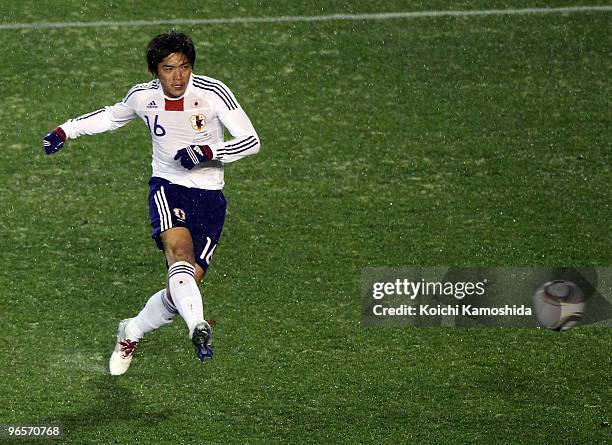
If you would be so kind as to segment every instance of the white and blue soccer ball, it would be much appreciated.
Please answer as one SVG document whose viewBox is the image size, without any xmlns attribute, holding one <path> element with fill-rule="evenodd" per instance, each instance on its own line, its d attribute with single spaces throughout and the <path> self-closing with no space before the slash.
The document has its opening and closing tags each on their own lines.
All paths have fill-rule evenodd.
<svg viewBox="0 0 612 445">
<path fill-rule="evenodd" d="M 534 312 L 541 325 L 549 329 L 560 331 L 568 330 L 578 324 L 584 315 L 586 304 L 584 294 L 580 288 L 576 284 L 571 281 L 565 280 L 555 280 L 543 284 L 536 292 L 533 297 Z"/>
</svg>

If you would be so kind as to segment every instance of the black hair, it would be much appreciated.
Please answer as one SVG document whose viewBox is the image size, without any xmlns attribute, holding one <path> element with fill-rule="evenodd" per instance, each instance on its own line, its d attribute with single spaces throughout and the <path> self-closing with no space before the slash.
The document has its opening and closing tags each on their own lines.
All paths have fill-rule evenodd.
<svg viewBox="0 0 612 445">
<path fill-rule="evenodd" d="M 181 32 L 171 31 L 172 32 L 160 34 L 153 38 L 147 46 L 146 55 L 149 70 L 153 75 L 157 75 L 157 67 L 160 62 L 169 55 L 175 53 L 180 53 L 184 54 L 193 67 L 195 63 L 196 55 L 195 47 L 192 40 L 189 36 Z"/>
</svg>

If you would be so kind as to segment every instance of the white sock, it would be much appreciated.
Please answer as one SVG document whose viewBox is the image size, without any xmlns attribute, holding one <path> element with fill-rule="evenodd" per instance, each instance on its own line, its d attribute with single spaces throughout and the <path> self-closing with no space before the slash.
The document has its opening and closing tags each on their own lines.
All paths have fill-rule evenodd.
<svg viewBox="0 0 612 445">
<path fill-rule="evenodd" d="M 170 266 L 168 273 L 168 285 L 171 297 L 179 313 L 186 323 L 189 329 L 189 334 L 191 335 L 196 325 L 204 321 L 202 299 L 195 277 L 195 267 L 188 263 L 183 261 L 179 261 Z"/>
<path fill-rule="evenodd" d="M 151 296 L 144 307 L 137 316 L 130 320 L 126 327 L 126 336 L 131 339 L 140 340 L 144 334 L 172 322 L 178 312 L 172 303 L 166 298 L 166 289 L 163 289 Z"/>
</svg>

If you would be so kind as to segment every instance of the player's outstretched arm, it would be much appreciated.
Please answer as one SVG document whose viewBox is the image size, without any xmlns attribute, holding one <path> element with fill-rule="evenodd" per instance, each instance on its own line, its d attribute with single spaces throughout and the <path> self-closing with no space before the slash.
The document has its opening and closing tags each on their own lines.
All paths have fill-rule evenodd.
<svg viewBox="0 0 612 445">
<path fill-rule="evenodd" d="M 66 139 L 66 135 L 64 131 L 61 127 L 58 127 L 43 137 L 43 147 L 47 155 L 51 155 L 55 153 L 61 149 L 64 145 Z"/>
<path fill-rule="evenodd" d="M 47 155 L 54 154 L 62 148 L 67 139 L 75 139 L 84 135 L 91 135 L 114 130 L 121 127 L 126 124 L 137 116 L 135 111 L 129 103 L 122 101 L 112 106 L 108 106 L 90 113 L 80 116 L 74 119 L 70 119 L 52 131 L 43 138 L 43 147 Z"/>
</svg>

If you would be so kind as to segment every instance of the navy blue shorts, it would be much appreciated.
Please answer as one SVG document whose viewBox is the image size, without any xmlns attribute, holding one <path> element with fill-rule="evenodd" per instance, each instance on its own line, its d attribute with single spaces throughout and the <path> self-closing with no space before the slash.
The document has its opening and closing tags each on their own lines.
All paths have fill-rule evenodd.
<svg viewBox="0 0 612 445">
<path fill-rule="evenodd" d="M 196 262 L 205 272 L 210 263 L 221 234 L 224 223 L 226 211 L 226 201 L 222 190 L 210 190 L 191 188 L 174 184 L 167 180 L 153 176 L 149 182 L 149 212 L 153 231 L 151 235 L 156 242 L 159 249 L 163 250 L 163 246 L 160 236 L 162 232 L 174 227 L 186 227 L 190 232 L 193 240 Z"/>
</svg>

